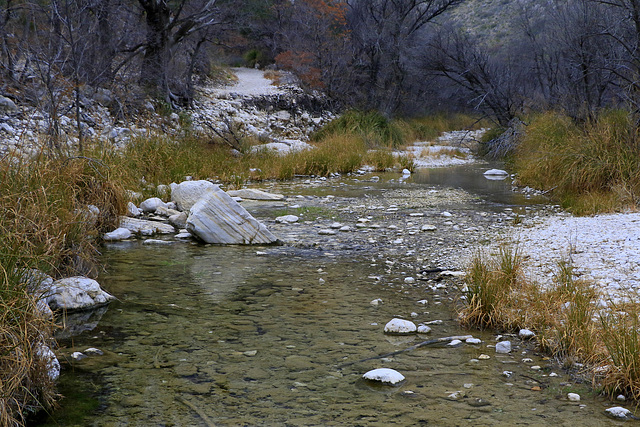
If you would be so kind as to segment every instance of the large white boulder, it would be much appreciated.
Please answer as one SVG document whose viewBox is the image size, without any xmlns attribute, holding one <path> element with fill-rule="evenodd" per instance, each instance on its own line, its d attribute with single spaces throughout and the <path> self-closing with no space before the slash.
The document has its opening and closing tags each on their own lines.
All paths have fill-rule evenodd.
<svg viewBox="0 0 640 427">
<path fill-rule="evenodd" d="M 266 227 L 252 216 L 226 193 L 216 186 L 209 190 L 200 200 L 191 207 L 189 216 L 187 220 L 187 230 L 199 239 L 207 243 L 220 244 L 269 244 L 274 243 L 278 240 Z"/>
<path fill-rule="evenodd" d="M 52 310 L 62 310 L 69 311 L 90 309 L 108 304 L 112 300 L 116 298 L 102 290 L 98 282 L 92 279 L 85 277 L 77 276 L 75 277 L 64 278 L 54 282 L 46 296 L 46 301 Z"/>
<path fill-rule="evenodd" d="M 200 180 L 196 181 L 185 181 L 179 184 L 173 185 L 171 187 L 171 200 L 176 203 L 179 210 L 184 211 L 189 211 L 194 204 L 200 200 L 203 196 L 209 192 L 219 190 L 219 186 L 208 181 L 204 180 Z"/>
</svg>

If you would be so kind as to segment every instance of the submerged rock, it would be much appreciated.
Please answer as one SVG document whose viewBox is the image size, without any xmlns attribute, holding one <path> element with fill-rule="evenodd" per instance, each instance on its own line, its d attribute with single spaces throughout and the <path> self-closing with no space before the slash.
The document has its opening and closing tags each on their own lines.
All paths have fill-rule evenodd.
<svg viewBox="0 0 640 427">
<path fill-rule="evenodd" d="M 196 204 L 192 206 L 187 221 L 187 230 L 199 239 L 207 243 L 218 244 L 271 244 L 277 242 L 277 238 L 261 223 L 252 216 L 226 193 L 214 185 Z"/>
<path fill-rule="evenodd" d="M 405 377 L 400 373 L 392 369 L 386 368 L 379 368 L 367 372 L 363 374 L 363 378 L 367 380 L 379 382 L 385 384 L 394 385 L 404 381 Z"/>
<path fill-rule="evenodd" d="M 407 320 L 396 318 L 394 318 L 385 325 L 384 330 L 385 333 L 394 334 L 408 334 L 416 332 L 417 328 L 413 322 Z"/>
</svg>

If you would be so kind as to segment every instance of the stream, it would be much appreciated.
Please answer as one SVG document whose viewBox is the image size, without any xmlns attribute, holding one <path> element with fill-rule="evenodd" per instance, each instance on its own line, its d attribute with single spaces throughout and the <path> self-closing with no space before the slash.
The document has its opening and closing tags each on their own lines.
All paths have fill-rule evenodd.
<svg viewBox="0 0 640 427">
<path fill-rule="evenodd" d="M 270 183 L 265 189 L 290 196 L 286 203 L 246 203 L 245 207 L 285 242 L 281 247 L 225 247 L 179 242 L 163 246 L 143 245 L 141 239 L 104 245 L 102 259 L 105 269 L 98 280 L 104 289 L 119 299 L 110 304 L 95 327 L 72 337 L 60 337 L 58 353 L 64 368 L 59 389 L 64 396 L 60 409 L 33 425 L 82 426 L 292 426 L 535 425 L 599 426 L 613 422 L 602 411 L 613 404 L 595 395 L 575 374 L 535 351 L 534 345 L 507 334 L 514 348 L 510 354 L 495 353 L 496 332 L 461 329 L 456 318 L 459 278 L 419 272 L 425 267 L 464 268 L 458 255 L 483 241 L 490 230 L 503 228 L 518 215 L 535 215 L 551 208 L 543 201 L 512 192 L 509 181 L 490 181 L 483 178 L 484 163 L 459 167 L 422 170 L 400 183 L 398 174 L 381 174 L 323 180 L 299 179 L 289 183 Z M 454 335 L 471 335 L 482 340 L 480 344 L 426 346 L 391 357 L 358 362 L 359 360 L 407 348 L 424 340 Z M 431 326 L 429 335 L 391 336 L 383 334 L 384 324 L 396 316 Z M 407 379 L 397 387 L 378 386 L 362 380 L 362 373 L 382 366 L 400 371 Z M 352 232 L 318 235 L 336 221 L 354 226 Z M 300 224 L 277 225 L 272 218 L 288 213 L 300 214 Z M 74 361 L 70 354 L 93 347 L 105 353 Z M 424 222 L 435 224 L 436 233 L 419 231 Z M 568 401 L 568 392 L 580 393 L 580 402 Z"/>
</svg>

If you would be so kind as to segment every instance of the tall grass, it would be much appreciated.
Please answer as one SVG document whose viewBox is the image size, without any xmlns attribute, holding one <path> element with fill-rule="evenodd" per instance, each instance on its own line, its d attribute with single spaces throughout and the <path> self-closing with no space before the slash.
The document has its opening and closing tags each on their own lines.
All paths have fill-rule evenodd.
<svg viewBox="0 0 640 427">
<path fill-rule="evenodd" d="M 396 148 L 405 144 L 407 141 L 401 127 L 381 114 L 375 111 L 365 112 L 354 110 L 350 110 L 331 122 L 313 135 L 313 140 L 320 141 L 332 135 L 349 135 L 361 138 L 365 143 L 368 148 L 376 148 L 383 147 Z"/>
<path fill-rule="evenodd" d="M 121 188 L 111 180 L 111 171 L 104 163 L 86 158 L 51 159 L 41 156 L 28 162 L 11 156 L 0 159 L 0 425 L 23 424 L 25 414 L 36 407 L 50 405 L 55 397 L 53 384 L 47 373 L 46 361 L 38 356 L 39 344 L 49 344 L 52 324 L 37 308 L 38 295 L 30 288 L 29 273 L 34 268 L 57 277 L 69 275 L 91 275 L 96 273 L 97 238 L 102 233 L 115 228 L 117 215 L 123 213 L 125 206 Z"/>
<path fill-rule="evenodd" d="M 629 399 L 640 401 L 640 302 L 632 296 L 625 304 L 609 302 L 608 308 L 601 307 L 602 297 L 591 283 L 576 278 L 569 260 L 559 261 L 552 285 L 544 286 L 527 279 L 523 272 L 523 260 L 516 250 L 502 248 L 496 256 L 488 258 L 477 253 L 470 262 L 466 284 L 463 290 L 465 298 L 459 313 L 461 322 L 467 326 L 512 331 L 525 328 L 535 331 L 538 344 L 543 351 L 565 362 L 567 366 L 579 361 L 587 366 L 595 387 L 614 397 L 622 393 Z"/>
<path fill-rule="evenodd" d="M 566 116 L 554 113 L 543 114 L 532 119 L 517 149 L 513 164 L 519 176 L 520 183 L 547 191 L 560 201 L 564 207 L 579 215 L 586 215 L 604 211 L 610 211 L 637 207 L 640 195 L 640 135 L 633 119 L 629 113 L 621 110 L 602 112 L 596 120 L 579 126 Z"/>
</svg>

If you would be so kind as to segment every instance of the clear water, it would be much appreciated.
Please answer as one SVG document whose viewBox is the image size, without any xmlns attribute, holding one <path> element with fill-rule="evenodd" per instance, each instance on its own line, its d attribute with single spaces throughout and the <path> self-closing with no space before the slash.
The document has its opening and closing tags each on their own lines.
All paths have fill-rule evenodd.
<svg viewBox="0 0 640 427">
<path fill-rule="evenodd" d="M 95 346 L 106 353 L 67 364 L 61 382 L 61 392 L 69 397 L 45 424 L 113 426 L 198 425 L 350 426 L 471 425 L 602 425 L 609 422 L 602 413 L 607 403 L 514 337 L 515 350 L 509 355 L 497 355 L 491 345 L 495 344 L 495 334 L 460 329 L 452 309 L 453 292 L 425 287 L 423 282 L 408 286 L 399 281 L 378 281 L 371 277 L 385 274 L 385 262 L 355 255 L 335 255 L 319 250 L 282 247 L 221 247 L 179 243 L 171 246 L 154 247 L 132 242 L 105 246 L 103 258 L 106 269 L 99 282 L 120 300 L 111 304 L 96 328 L 71 339 L 60 340 L 63 355 Z M 481 345 L 427 346 L 389 358 L 366 361 L 340 368 L 341 364 L 402 349 L 431 337 L 471 334 L 484 340 Z M 438 320 L 430 336 L 394 337 L 383 334 L 384 323 L 396 316 L 409 318 L 414 311 L 416 323 Z M 381 367 L 396 369 L 407 378 L 399 387 L 375 387 L 360 378 L 365 371 Z M 581 403 L 566 401 L 566 392 L 580 392 Z M 344 185 L 355 195 L 361 183 Z M 378 297 L 384 302 L 376 308 L 369 303 Z M 425 307 L 416 302 L 424 298 L 430 302 Z M 460 390 L 457 401 L 448 396 Z M 503 371 L 514 372 L 509 378 Z"/>
</svg>

